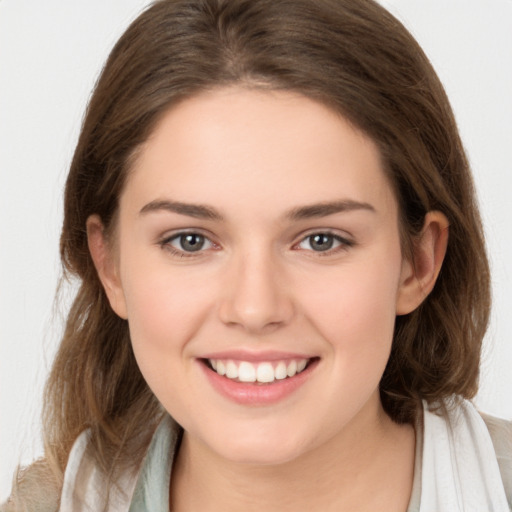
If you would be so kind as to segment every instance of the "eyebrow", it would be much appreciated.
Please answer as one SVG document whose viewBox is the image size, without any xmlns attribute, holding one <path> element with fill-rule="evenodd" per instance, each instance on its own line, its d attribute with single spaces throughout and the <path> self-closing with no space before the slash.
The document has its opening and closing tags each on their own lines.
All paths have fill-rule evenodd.
<svg viewBox="0 0 512 512">
<path fill-rule="evenodd" d="M 375 208 L 368 203 L 349 200 L 316 203 L 291 209 L 285 214 L 285 218 L 293 221 L 325 217 L 333 214 L 361 210 L 376 212 Z M 200 219 L 222 221 L 223 217 L 218 211 L 211 207 L 198 204 L 186 203 L 169 200 L 155 200 L 147 204 L 140 210 L 140 214 L 144 214 L 161 211 L 166 211 Z"/>
<path fill-rule="evenodd" d="M 216 210 L 210 207 L 203 205 L 179 202 L 168 200 L 156 200 L 147 204 L 140 210 L 139 214 L 146 214 L 151 212 L 166 211 L 200 219 L 214 220 L 219 221 L 223 220 L 222 215 Z"/>
<path fill-rule="evenodd" d="M 342 201 L 325 202 L 294 208 L 287 213 L 285 217 L 291 220 L 302 220 L 312 218 L 318 218 L 328 216 L 333 214 L 353 211 L 358 210 L 364 210 L 376 213 L 375 207 L 368 203 L 349 200 L 340 200 Z"/>
</svg>

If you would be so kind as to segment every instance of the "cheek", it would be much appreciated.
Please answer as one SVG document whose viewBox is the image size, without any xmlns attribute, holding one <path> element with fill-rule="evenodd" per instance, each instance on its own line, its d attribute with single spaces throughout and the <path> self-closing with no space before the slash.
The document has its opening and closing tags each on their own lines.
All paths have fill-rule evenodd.
<svg viewBox="0 0 512 512">
<path fill-rule="evenodd" d="M 303 293 L 305 310 L 325 339 L 329 341 L 332 349 L 339 357 L 339 364 L 351 365 L 357 359 L 369 364 L 378 359 L 377 364 L 382 365 L 382 360 L 386 361 L 390 351 L 394 328 L 396 312 L 396 303 L 400 274 L 400 257 L 395 258 L 371 258 L 339 269 L 323 279 L 319 276 L 309 285 L 309 293 Z"/>
<path fill-rule="evenodd" d="M 332 383 L 331 387 L 325 386 L 323 393 L 326 411 L 338 410 L 338 414 L 332 420 L 334 429 L 341 423 L 356 415 L 363 405 L 376 393 L 390 355 L 395 321 L 395 306 L 399 277 L 399 267 L 393 268 L 392 262 L 368 264 L 350 268 L 340 272 L 322 286 L 317 283 L 304 307 L 315 328 L 327 342 L 326 363 L 326 381 Z"/>
<path fill-rule="evenodd" d="M 185 273 L 173 273 L 167 268 L 155 265 L 150 269 L 136 266 L 126 266 L 123 282 L 130 334 L 135 355 L 142 372 L 150 384 L 157 375 L 166 376 L 171 367 L 185 359 L 190 342 L 203 324 L 207 315 L 212 314 L 212 290 L 198 286 L 197 280 Z"/>
</svg>

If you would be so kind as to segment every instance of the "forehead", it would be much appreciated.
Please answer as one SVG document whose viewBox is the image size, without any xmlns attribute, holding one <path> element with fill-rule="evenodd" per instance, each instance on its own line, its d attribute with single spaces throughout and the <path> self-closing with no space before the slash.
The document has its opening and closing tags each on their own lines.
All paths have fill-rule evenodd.
<svg viewBox="0 0 512 512">
<path fill-rule="evenodd" d="M 171 108 L 163 117 L 139 153 L 123 195 L 142 203 L 170 196 L 181 201 L 219 204 L 224 200 L 243 208 L 257 208 L 258 201 L 249 204 L 248 199 L 266 199 L 259 204 L 268 208 L 270 199 L 274 199 L 276 208 L 291 208 L 299 204 L 345 199 L 376 203 L 380 207 L 394 207 L 394 198 L 382 165 L 380 153 L 374 142 L 337 113 L 323 105 L 297 93 L 278 91 L 256 90 L 232 87 L 206 92 L 183 101 Z"/>
</svg>

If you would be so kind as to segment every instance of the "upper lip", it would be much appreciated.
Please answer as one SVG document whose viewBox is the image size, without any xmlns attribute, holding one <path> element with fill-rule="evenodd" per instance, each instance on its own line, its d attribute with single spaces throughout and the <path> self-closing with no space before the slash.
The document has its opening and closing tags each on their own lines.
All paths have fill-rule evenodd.
<svg viewBox="0 0 512 512">
<path fill-rule="evenodd" d="M 232 350 L 227 350 L 208 353 L 201 357 L 201 359 L 228 360 L 235 360 L 251 362 L 276 361 L 295 359 L 310 359 L 316 356 L 301 353 L 282 351 L 274 351 L 270 350 L 260 351 L 253 351 L 241 349 L 234 349 Z"/>
</svg>

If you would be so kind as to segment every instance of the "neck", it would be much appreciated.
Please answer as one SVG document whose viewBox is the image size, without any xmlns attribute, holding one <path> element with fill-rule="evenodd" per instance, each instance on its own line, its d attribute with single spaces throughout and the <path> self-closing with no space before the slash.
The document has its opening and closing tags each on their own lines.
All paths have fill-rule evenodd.
<svg viewBox="0 0 512 512">
<path fill-rule="evenodd" d="M 173 512 L 215 511 L 222 510 L 226 512 L 242 510 L 276 512 L 321 510 L 325 511 L 364 510 L 395 511 L 406 510 L 412 488 L 415 444 L 414 429 L 410 426 L 397 425 L 384 413 L 379 400 L 377 408 L 364 410 L 340 432 L 327 442 L 286 463 L 260 466 L 229 461 L 208 450 L 204 445 L 185 432 L 173 473 L 171 485 L 171 508 Z"/>
</svg>

